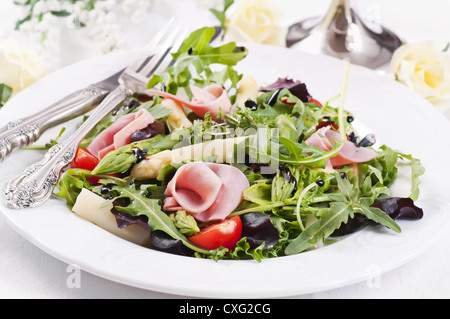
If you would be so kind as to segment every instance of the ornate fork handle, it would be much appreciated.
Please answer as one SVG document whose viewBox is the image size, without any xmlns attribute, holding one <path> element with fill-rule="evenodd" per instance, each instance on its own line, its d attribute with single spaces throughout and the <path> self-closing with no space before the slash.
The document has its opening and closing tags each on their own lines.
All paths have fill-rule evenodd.
<svg viewBox="0 0 450 319">
<path fill-rule="evenodd" d="M 51 195 L 53 187 L 57 182 L 62 169 L 72 162 L 75 156 L 78 146 L 83 139 L 98 122 L 102 118 L 111 111 L 134 92 L 121 84 L 106 97 L 103 101 L 80 127 L 74 134 L 62 140 L 48 151 L 42 160 L 31 166 L 26 169 L 23 174 L 14 179 L 8 184 L 6 192 L 6 198 L 8 207 L 17 209 L 37 206 L 46 201 Z"/>
<path fill-rule="evenodd" d="M 13 121 L 8 123 L 0 129 L 0 162 L 10 155 L 14 149 L 25 147 L 36 141 L 45 130 L 53 126 L 75 118 L 87 112 L 101 102 L 101 101 L 108 92 L 98 87 L 92 85 L 84 89 L 78 91 L 55 103 L 43 111 L 24 118 Z"/>
</svg>

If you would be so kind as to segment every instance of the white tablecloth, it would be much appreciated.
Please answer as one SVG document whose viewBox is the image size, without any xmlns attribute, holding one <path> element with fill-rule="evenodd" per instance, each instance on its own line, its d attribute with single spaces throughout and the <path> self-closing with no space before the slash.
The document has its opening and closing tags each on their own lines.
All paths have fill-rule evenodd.
<svg viewBox="0 0 450 319">
<path fill-rule="evenodd" d="M 185 296 L 177 296 L 139 289 L 103 279 L 85 272 L 81 273 L 80 287 L 71 288 L 67 284 L 69 274 L 68 265 L 43 252 L 18 234 L 0 217 L 0 298 L 7 298 L 176 298 Z M 427 252 L 403 266 L 382 275 L 376 284 L 363 282 L 333 290 L 298 296 L 293 298 L 450 298 L 450 272 L 448 266 L 450 262 L 450 233 Z M 444 46 L 450 39 L 450 21 L 448 17 L 450 10 L 450 2 L 446 0 L 367 0 L 358 2 L 363 9 L 372 4 L 380 5 L 382 23 L 400 35 L 404 41 L 433 40 Z M 152 21 L 157 22 L 174 13 L 184 19 L 195 20 L 199 25 L 208 24 L 215 21 L 208 11 L 194 4 L 195 0 L 161 0 L 159 5 L 144 23 L 151 25 Z M 277 0 L 276 2 L 286 15 L 286 25 L 313 15 L 322 14 L 329 4 L 330 0 Z M 0 40 L 9 36 L 20 11 L 11 4 L 12 0 L 2 0 L 0 4 Z M 141 26 L 128 29 L 131 38 L 145 43 L 150 32 L 143 34 Z M 90 56 L 88 51 L 83 53 L 87 56 L 75 55 L 63 53 L 62 66 Z"/>
</svg>

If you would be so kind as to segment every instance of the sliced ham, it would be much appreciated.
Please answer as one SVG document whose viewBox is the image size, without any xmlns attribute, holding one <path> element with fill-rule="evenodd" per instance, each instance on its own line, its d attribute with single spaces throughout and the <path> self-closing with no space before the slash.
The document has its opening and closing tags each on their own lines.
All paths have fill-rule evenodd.
<svg viewBox="0 0 450 319">
<path fill-rule="evenodd" d="M 243 196 L 243 191 L 250 186 L 248 181 L 244 174 L 238 169 L 229 165 L 212 163 L 197 162 L 193 162 L 184 165 L 178 169 L 176 173 L 168 185 L 165 192 L 166 197 L 164 201 L 163 209 L 169 211 L 176 211 L 180 209 L 184 209 L 198 220 L 202 222 L 206 222 L 214 220 L 223 220 L 241 203 Z"/>
<path fill-rule="evenodd" d="M 333 168 L 352 163 L 360 163 L 369 161 L 377 157 L 378 153 L 369 148 L 361 147 L 347 140 L 346 139 L 343 146 L 337 155 L 329 159 L 328 165 L 332 166 Z M 331 126 L 327 126 L 321 128 L 309 137 L 305 142 L 308 146 L 315 145 L 320 149 L 326 151 L 330 151 L 333 147 L 335 141 L 340 141 L 341 139 L 340 134 L 333 130 Z"/>
<path fill-rule="evenodd" d="M 90 144 L 86 149 L 89 151 L 100 159 L 102 159 L 107 153 L 120 147 L 129 144 L 131 141 L 131 134 L 138 130 L 143 129 L 155 121 L 150 113 L 146 109 L 142 109 L 137 112 L 128 114 L 121 117 L 98 135 Z"/>
<path fill-rule="evenodd" d="M 206 113 L 211 112 L 211 116 L 215 119 L 217 118 L 217 113 L 221 110 L 225 113 L 229 113 L 232 105 L 226 89 L 220 85 L 211 85 L 204 88 L 200 88 L 191 84 L 190 88 L 193 94 L 192 102 L 180 98 L 172 94 L 153 89 L 147 90 L 146 93 L 153 95 L 158 95 L 163 97 L 172 99 L 190 109 L 203 119 Z"/>
<path fill-rule="evenodd" d="M 192 214 L 201 213 L 210 207 L 214 202 L 222 186 L 222 181 L 205 163 L 199 162 L 195 162 L 191 164 L 184 165 L 179 169 L 174 177 L 169 184 L 165 192 L 165 196 L 173 196 L 179 206 L 184 207 Z"/>
</svg>

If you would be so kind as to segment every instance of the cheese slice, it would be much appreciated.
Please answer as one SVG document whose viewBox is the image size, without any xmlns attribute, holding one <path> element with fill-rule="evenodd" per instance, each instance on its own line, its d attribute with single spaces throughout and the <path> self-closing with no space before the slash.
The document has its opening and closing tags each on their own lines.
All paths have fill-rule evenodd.
<svg viewBox="0 0 450 319">
<path fill-rule="evenodd" d="M 107 231 L 126 240 L 142 246 L 148 246 L 150 242 L 150 235 L 148 231 L 144 226 L 137 224 L 133 224 L 123 228 L 119 228 L 117 225 L 115 216 L 110 212 L 114 205 L 110 204 L 103 206 L 107 200 L 87 189 L 83 188 L 76 201 L 72 209 L 72 211 L 81 217 L 93 223 Z"/>
</svg>

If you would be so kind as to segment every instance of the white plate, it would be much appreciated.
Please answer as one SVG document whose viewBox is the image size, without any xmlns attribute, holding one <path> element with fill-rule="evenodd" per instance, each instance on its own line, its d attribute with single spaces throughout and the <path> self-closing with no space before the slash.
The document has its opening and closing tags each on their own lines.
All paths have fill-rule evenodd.
<svg viewBox="0 0 450 319">
<path fill-rule="evenodd" d="M 447 188 L 449 170 L 445 165 L 450 162 L 450 128 L 446 119 L 428 103 L 399 84 L 363 67 L 351 66 L 345 109 L 353 112 L 356 118 L 377 134 L 378 138 L 392 147 L 420 158 L 427 170 L 421 185 L 421 195 L 417 205 L 424 209 L 424 218 L 419 221 L 399 221 L 403 233 L 397 234 L 381 227 L 366 229 L 332 245 L 299 255 L 266 260 L 259 263 L 254 261 L 215 261 L 171 255 L 140 247 L 112 235 L 68 211 L 63 200 L 54 198 L 39 208 L 12 211 L 4 206 L 4 192 L 8 181 L 19 174 L 28 166 L 41 158 L 43 152 L 19 150 L 0 165 L 2 212 L 11 226 L 28 240 L 51 255 L 67 263 L 78 265 L 81 269 L 107 279 L 136 287 L 167 293 L 197 297 L 238 298 L 264 298 L 283 297 L 332 289 L 367 280 L 368 284 L 378 275 L 401 265 L 422 253 L 437 241 L 450 224 L 448 213 L 449 195 Z M 261 80 L 269 82 L 286 76 L 306 82 L 310 92 L 316 99 L 323 101 L 340 93 L 344 74 L 344 62 L 329 57 L 310 55 L 271 46 L 248 45 L 251 54 L 240 64 L 240 70 Z M 74 90 L 97 81 L 123 67 L 134 57 L 133 53 L 98 58 L 69 67 L 53 74 L 25 90 L 8 103 L 0 113 L 0 125 L 43 108 Z M 53 128 L 40 139 L 44 143 L 56 135 L 60 128 Z"/>
</svg>

